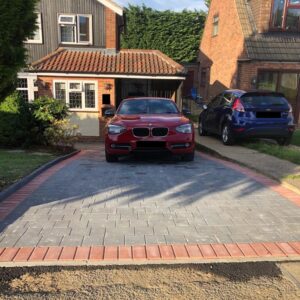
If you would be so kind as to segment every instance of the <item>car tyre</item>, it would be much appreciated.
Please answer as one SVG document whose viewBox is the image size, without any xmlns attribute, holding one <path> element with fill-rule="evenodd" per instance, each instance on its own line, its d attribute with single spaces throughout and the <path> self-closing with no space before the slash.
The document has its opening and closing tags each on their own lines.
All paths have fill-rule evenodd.
<svg viewBox="0 0 300 300">
<path fill-rule="evenodd" d="M 231 127 L 230 129 L 230 125 L 227 123 L 223 126 L 222 131 L 222 140 L 223 144 L 228 146 L 233 145 L 234 145 L 235 141 L 235 139 Z"/>
<path fill-rule="evenodd" d="M 118 157 L 115 155 L 110 154 L 107 152 L 105 152 L 106 161 L 110 163 L 116 162 L 118 161 Z"/>
<path fill-rule="evenodd" d="M 201 119 L 199 119 L 198 126 L 198 130 L 199 136 L 207 136 L 208 134 L 208 132 L 203 128 L 203 124 Z"/>
<path fill-rule="evenodd" d="M 182 160 L 186 162 L 190 162 L 194 161 L 195 152 L 190 153 L 184 154 L 183 153 Z"/>
</svg>

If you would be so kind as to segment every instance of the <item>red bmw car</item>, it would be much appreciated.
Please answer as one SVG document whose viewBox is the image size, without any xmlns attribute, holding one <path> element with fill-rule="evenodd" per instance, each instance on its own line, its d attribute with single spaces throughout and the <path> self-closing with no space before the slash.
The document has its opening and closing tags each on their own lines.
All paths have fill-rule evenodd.
<svg viewBox="0 0 300 300">
<path fill-rule="evenodd" d="M 123 100 L 115 114 L 111 109 L 104 114 L 108 117 L 113 117 L 107 125 L 106 129 L 105 144 L 106 162 L 114 162 L 118 160 L 118 157 L 141 152 L 164 152 L 179 155 L 186 161 L 193 161 L 195 148 L 195 134 L 193 125 L 179 110 L 175 103 L 171 99 L 159 98 L 132 98 Z"/>
</svg>

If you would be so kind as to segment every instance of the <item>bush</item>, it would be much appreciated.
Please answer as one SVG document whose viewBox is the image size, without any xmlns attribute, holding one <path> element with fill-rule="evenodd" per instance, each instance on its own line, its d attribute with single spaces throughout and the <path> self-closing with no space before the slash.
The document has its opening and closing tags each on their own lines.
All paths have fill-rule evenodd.
<svg viewBox="0 0 300 300">
<path fill-rule="evenodd" d="M 32 117 L 28 103 L 24 102 L 21 98 L 17 92 L 10 96 L 5 99 L 0 105 L 0 146 L 23 146 L 28 144 L 32 142 L 32 139 L 35 139 L 35 130 L 34 121 Z"/>
<path fill-rule="evenodd" d="M 42 97 L 36 100 L 32 103 L 27 103 L 21 99 L 20 95 L 17 92 L 6 98 L 3 103 L 0 104 L 0 145 L 4 146 L 27 147 L 35 145 L 48 145 L 63 148 L 71 148 L 77 140 L 76 134 L 77 126 L 71 126 L 69 122 L 66 118 L 68 114 L 66 105 L 58 100 L 46 97 Z"/>
<path fill-rule="evenodd" d="M 64 120 L 54 120 L 54 122 L 47 128 L 46 129 L 44 133 L 44 136 L 48 144 L 61 149 L 65 152 L 69 150 L 74 148 L 74 145 L 78 140 L 79 135 L 77 133 L 78 126 L 76 125 L 72 125 L 70 124 L 70 120 L 66 119 L 62 119 Z"/>
<path fill-rule="evenodd" d="M 57 121 L 62 120 L 66 118 L 68 114 L 67 106 L 60 101 L 52 98 L 46 97 L 40 97 L 30 104 L 32 115 L 38 128 L 38 136 L 39 144 L 49 145 L 49 141 L 45 135 L 46 130 L 50 127 Z"/>
</svg>

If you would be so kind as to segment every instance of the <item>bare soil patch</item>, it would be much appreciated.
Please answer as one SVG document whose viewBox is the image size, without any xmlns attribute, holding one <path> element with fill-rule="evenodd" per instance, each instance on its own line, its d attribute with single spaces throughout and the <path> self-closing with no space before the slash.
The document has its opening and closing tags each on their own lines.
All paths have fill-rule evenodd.
<svg viewBox="0 0 300 300">
<path fill-rule="evenodd" d="M 300 299 L 300 291 L 295 284 L 283 275 L 279 267 L 274 263 L 249 263 L 245 264 L 186 265 L 166 266 L 135 266 L 101 267 L 62 267 L 0 268 L 0 299 L 170 299 L 174 300 L 185 299 L 256 299 L 284 299 L 293 300 Z"/>
</svg>

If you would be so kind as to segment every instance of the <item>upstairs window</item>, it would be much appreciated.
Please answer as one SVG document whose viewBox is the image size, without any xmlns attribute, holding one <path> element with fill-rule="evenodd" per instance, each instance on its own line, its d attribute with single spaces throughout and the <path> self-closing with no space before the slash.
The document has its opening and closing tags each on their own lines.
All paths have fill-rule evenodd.
<svg viewBox="0 0 300 300">
<path fill-rule="evenodd" d="M 38 13 L 37 16 L 36 24 L 37 28 L 35 32 L 34 33 L 32 38 L 27 40 L 26 43 L 37 44 L 41 44 L 43 43 L 42 32 L 42 18 L 40 13 Z"/>
<path fill-rule="evenodd" d="M 212 36 L 217 36 L 219 31 L 219 15 L 215 15 L 213 18 L 213 29 Z"/>
<path fill-rule="evenodd" d="M 61 44 L 92 44 L 92 15 L 59 15 L 58 18 L 59 34 Z"/>
<path fill-rule="evenodd" d="M 288 31 L 300 31 L 300 0 L 274 0 L 273 5 L 272 14 L 271 27 L 274 29 Z"/>
</svg>

